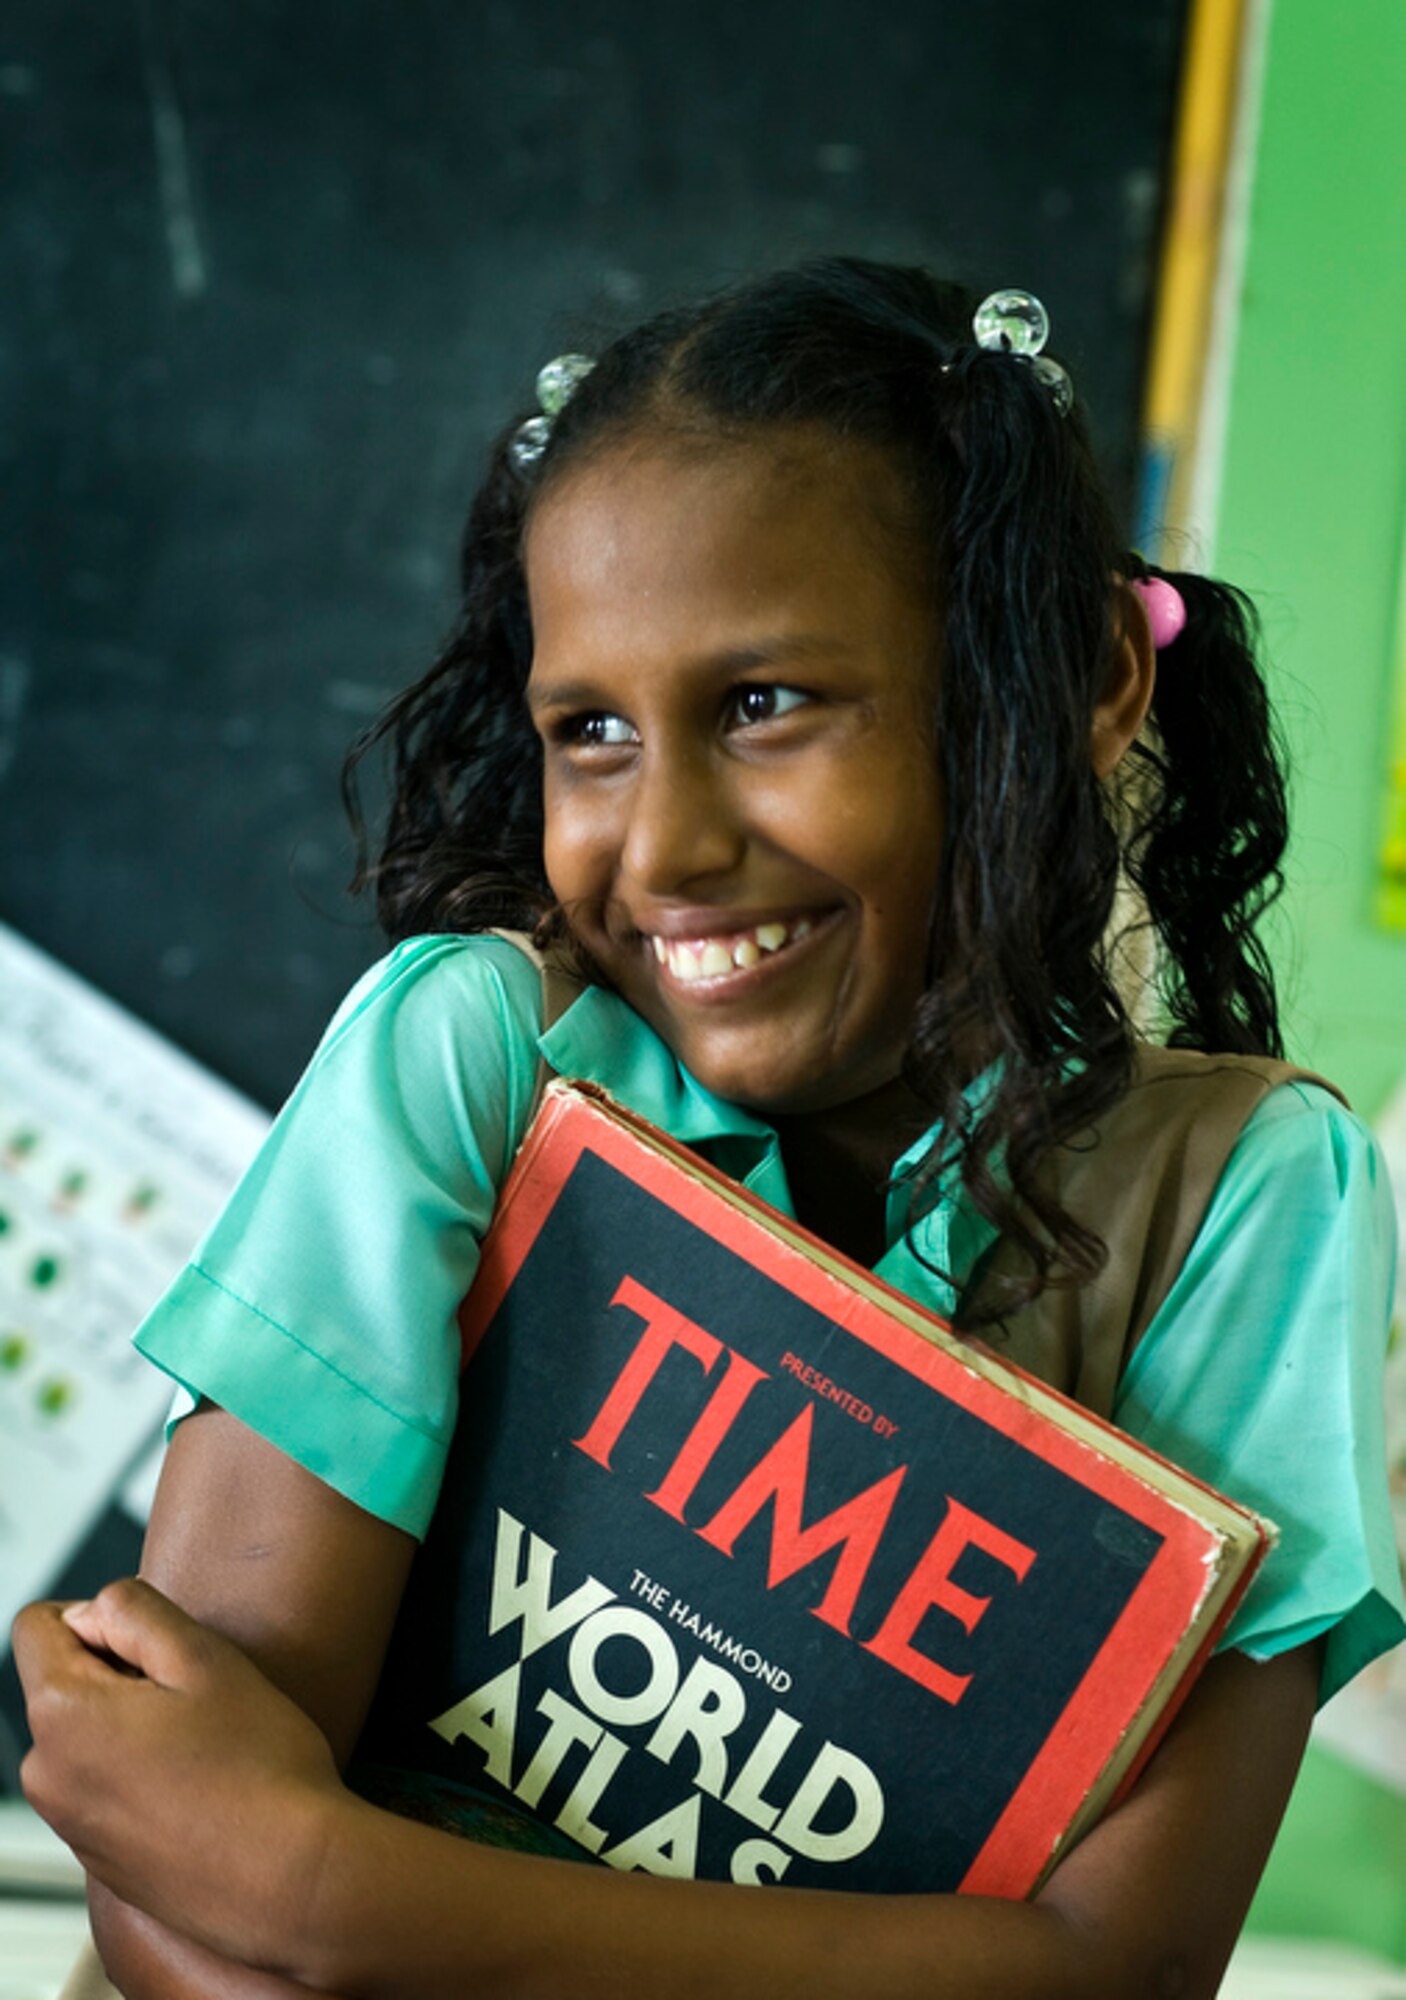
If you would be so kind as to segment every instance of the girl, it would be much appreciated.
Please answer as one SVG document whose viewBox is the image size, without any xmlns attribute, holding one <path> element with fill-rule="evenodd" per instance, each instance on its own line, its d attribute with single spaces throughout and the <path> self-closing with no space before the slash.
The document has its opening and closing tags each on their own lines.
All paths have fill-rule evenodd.
<svg viewBox="0 0 1406 2000">
<path fill-rule="evenodd" d="M 1326 1088 L 1281 1065 L 1272 980 L 1252 924 L 1277 885 L 1284 805 L 1243 599 L 1200 578 L 1155 581 L 1121 549 L 1065 371 L 1043 355 L 1043 310 L 1021 293 L 975 301 L 921 272 L 838 260 L 650 320 L 589 366 L 571 358 L 543 372 L 541 415 L 504 433 L 466 530 L 461 618 L 438 664 L 385 718 L 395 792 L 375 889 L 395 948 L 347 1000 L 231 1209 L 138 1338 L 185 1387 L 139 1582 L 24 1616 L 17 1637 L 36 1733 L 27 1789 L 91 1869 L 95 1931 L 113 1979 L 130 1996 L 588 1994 L 1211 1995 L 1286 1802 L 1315 1701 L 1402 1633 L 1376 1402 L 1390 1275 L 1386 1194 L 1366 1133 Z M 454 1312 L 537 1089 L 542 983 L 500 923 L 559 940 L 588 983 L 540 1043 L 550 1068 L 593 1079 L 878 1271 L 1281 1523 L 1282 1545 L 1132 1796 L 1080 1844 L 1031 1903 L 855 1896 L 662 1880 L 479 1847 L 378 1811 L 342 1785 L 454 1425 Z M 1138 886 L 1164 953 L 1168 1051 L 1137 1043 L 1106 947 L 1121 870 Z"/>
</svg>

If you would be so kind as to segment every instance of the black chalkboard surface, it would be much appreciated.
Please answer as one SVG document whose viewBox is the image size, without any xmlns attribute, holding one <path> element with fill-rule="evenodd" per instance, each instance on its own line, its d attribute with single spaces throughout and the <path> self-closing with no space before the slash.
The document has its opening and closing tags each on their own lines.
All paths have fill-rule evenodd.
<svg viewBox="0 0 1406 2000">
<path fill-rule="evenodd" d="M 422 669 L 449 614 L 456 535 L 487 436 L 529 396 L 538 363 L 692 290 L 818 251 L 851 250 L 943 265 L 982 287 L 1017 283 L 1041 294 L 1122 491 L 1131 492 L 1139 378 L 1186 0 L 879 0 L 711 0 L 149 0 L 0 0 L 0 266 L 5 272 L 0 354 L 0 915 L 260 1100 L 283 1096 L 341 990 L 379 948 L 372 922 L 340 894 L 350 860 L 334 782 L 344 745 L 396 686 Z"/>
</svg>

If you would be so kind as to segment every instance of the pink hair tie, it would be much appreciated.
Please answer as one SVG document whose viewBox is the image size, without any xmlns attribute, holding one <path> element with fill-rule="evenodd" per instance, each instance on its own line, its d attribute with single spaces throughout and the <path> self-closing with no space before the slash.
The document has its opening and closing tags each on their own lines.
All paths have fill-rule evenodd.
<svg viewBox="0 0 1406 2000">
<path fill-rule="evenodd" d="M 1154 648 L 1159 652 L 1170 646 L 1183 630 L 1187 622 L 1187 610 L 1183 596 L 1175 586 L 1165 579 L 1154 578 L 1147 580 L 1134 580 L 1133 587 L 1141 597 L 1147 613 Z"/>
</svg>

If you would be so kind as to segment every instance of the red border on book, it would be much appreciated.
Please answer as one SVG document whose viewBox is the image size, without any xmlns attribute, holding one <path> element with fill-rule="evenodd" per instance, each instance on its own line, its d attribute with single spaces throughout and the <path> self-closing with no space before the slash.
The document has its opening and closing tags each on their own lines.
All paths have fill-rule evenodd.
<svg viewBox="0 0 1406 2000">
<path fill-rule="evenodd" d="M 1040 1413 L 922 1335 L 893 1321 L 883 1310 L 710 1185 L 716 1170 L 690 1156 L 686 1169 L 640 1140 L 581 1093 L 550 1094 L 503 1188 L 473 1289 L 459 1314 L 464 1363 L 468 1363 L 583 1151 L 590 1150 L 757 1268 L 772 1276 L 843 1330 L 1163 1536 L 1164 1543 L 961 1881 L 961 1892 L 1019 1898 L 1035 1888 L 1075 1815 L 1155 1686 L 1208 1587 L 1220 1547 L 1219 1535 L 1129 1469 L 1082 1440 L 1047 1426 Z M 1140 1770 L 1195 1676 L 1188 1670 L 1136 1762 Z M 1249 1581 L 1252 1563 L 1197 1654 L 1203 1660 Z M 950 1326 L 898 1293 L 894 1297 L 952 1338 Z M 1034 1379 L 996 1357 L 996 1364 L 1018 1382 Z M 868 1284 L 882 1285 L 870 1272 L 854 1267 Z M 828 1246 L 819 1245 L 837 1263 L 846 1262 Z M 1042 1394 L 1070 1401 L 1040 1384 Z"/>
</svg>

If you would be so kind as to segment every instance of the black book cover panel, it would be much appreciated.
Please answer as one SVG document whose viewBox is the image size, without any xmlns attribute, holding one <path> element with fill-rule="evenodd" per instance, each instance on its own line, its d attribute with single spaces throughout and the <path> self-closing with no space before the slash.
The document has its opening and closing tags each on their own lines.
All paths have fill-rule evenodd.
<svg viewBox="0 0 1406 2000">
<path fill-rule="evenodd" d="M 358 1781 L 370 1795 L 476 1836 L 660 1873 L 896 1892 L 955 1889 L 1060 1717 L 1162 1543 L 1158 1533 L 931 1387 L 587 1149 L 572 1170 L 468 1366 L 443 1498 L 419 1556 L 360 1757 Z"/>
</svg>

